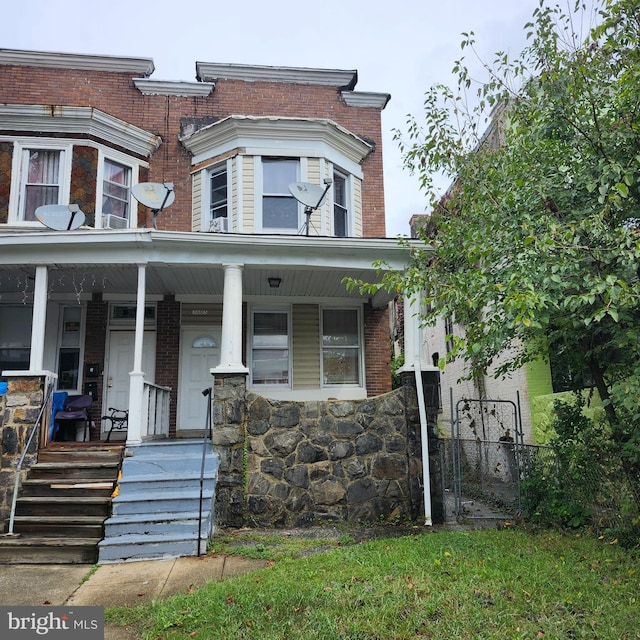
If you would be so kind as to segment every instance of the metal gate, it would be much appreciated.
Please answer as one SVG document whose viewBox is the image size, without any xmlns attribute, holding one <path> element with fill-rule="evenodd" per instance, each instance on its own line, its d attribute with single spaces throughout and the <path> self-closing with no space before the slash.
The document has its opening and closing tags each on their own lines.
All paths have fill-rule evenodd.
<svg viewBox="0 0 640 640">
<path fill-rule="evenodd" d="M 448 467 L 453 491 L 453 509 L 456 517 L 474 517 L 464 510 L 465 502 L 480 501 L 512 514 L 519 513 L 521 509 L 520 470 L 520 459 L 523 447 L 519 393 L 516 401 L 488 399 L 461 399 L 454 406 L 452 389 L 450 390 L 451 408 L 451 448 Z"/>
</svg>

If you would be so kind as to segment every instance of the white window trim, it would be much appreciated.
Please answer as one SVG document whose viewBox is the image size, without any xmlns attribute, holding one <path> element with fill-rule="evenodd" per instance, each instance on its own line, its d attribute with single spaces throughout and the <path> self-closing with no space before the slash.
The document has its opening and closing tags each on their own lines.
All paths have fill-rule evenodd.
<svg viewBox="0 0 640 640">
<path fill-rule="evenodd" d="M 79 345 L 79 365 L 77 381 L 77 388 L 73 389 L 57 387 L 57 390 L 66 391 L 72 391 L 82 392 L 83 380 L 84 373 L 83 368 L 85 345 L 86 319 L 86 305 L 82 303 L 81 310 Z M 55 357 L 56 358 L 55 367 L 56 373 L 59 374 L 58 370 L 60 357 L 60 352 L 63 347 L 62 342 L 62 338 L 64 327 L 64 310 L 69 307 L 78 305 L 61 304 L 59 308 L 58 323 L 58 330 L 57 345 Z"/>
<path fill-rule="evenodd" d="M 353 176 L 339 167 L 333 166 L 331 174 L 332 178 L 335 172 L 345 179 L 347 219 L 346 237 L 355 237 L 354 220 L 354 199 Z M 336 236 L 334 220 L 334 209 L 335 201 L 333 188 L 331 189 L 330 208 L 330 227 L 332 236 Z"/>
<path fill-rule="evenodd" d="M 98 166 L 96 180 L 96 191 L 95 216 L 94 227 L 97 229 L 102 228 L 102 205 L 104 186 L 104 165 L 106 160 L 128 167 L 131 171 L 131 183 L 129 187 L 129 228 L 137 228 L 138 220 L 138 209 L 137 202 L 132 195 L 132 187 L 139 182 L 139 172 L 140 164 L 130 157 L 116 151 L 102 149 L 98 148 Z"/>
<path fill-rule="evenodd" d="M 132 157 L 103 145 L 90 140 L 71 138 L 37 138 L 25 136 L 15 137 L 0 136 L 0 141 L 14 143 L 11 174 L 10 195 L 8 210 L 8 224 L 41 228 L 41 223 L 34 221 L 24 221 L 19 218 L 21 212 L 23 156 L 26 149 L 47 149 L 64 151 L 64 160 L 61 164 L 62 178 L 60 188 L 58 204 L 70 204 L 69 197 L 71 186 L 71 175 L 73 155 L 73 148 L 78 145 L 98 149 L 98 168 L 96 178 L 96 198 L 95 207 L 96 215 L 95 228 L 101 228 L 102 208 L 103 176 L 104 159 L 108 159 L 131 168 L 131 188 L 139 182 L 140 169 L 149 167 L 147 162 Z M 130 194 L 130 228 L 136 228 L 138 223 L 137 214 L 137 203 Z"/>
<path fill-rule="evenodd" d="M 304 182 L 307 174 L 307 158 L 293 155 L 269 154 L 254 155 L 254 209 L 255 213 L 254 222 L 255 232 L 267 234 L 294 234 L 298 233 L 304 223 L 304 207 L 298 202 L 297 210 L 298 214 L 298 220 L 296 229 L 288 228 L 264 227 L 263 222 L 263 159 L 276 158 L 289 159 L 298 161 L 298 174 L 295 182 Z"/>
<path fill-rule="evenodd" d="M 73 144 L 71 142 L 52 139 L 37 138 L 30 140 L 18 140 L 14 141 L 10 198 L 8 212 L 8 223 L 32 227 L 42 227 L 41 223 L 37 221 L 27 221 L 22 218 L 24 204 L 23 195 L 25 164 L 25 154 L 27 150 L 34 149 L 61 151 L 62 155 L 60 166 L 60 180 L 57 204 L 69 204 L 68 197 L 70 189 Z"/>
<path fill-rule="evenodd" d="M 293 363 L 292 334 L 293 330 L 292 323 L 292 309 L 290 305 L 269 306 L 260 305 L 251 308 L 249 312 L 249 323 L 247 355 L 249 372 L 249 382 L 250 388 L 261 390 L 266 390 L 271 389 L 283 391 L 290 391 L 293 387 Z M 288 360 L 288 384 L 275 384 L 267 385 L 254 383 L 253 378 L 253 348 L 254 326 L 254 315 L 257 313 L 286 313 L 287 317 L 287 338 Z"/>
<path fill-rule="evenodd" d="M 202 169 L 201 174 L 201 215 L 200 232 L 210 232 L 210 211 L 211 197 L 210 180 L 212 173 L 224 165 L 227 173 L 227 218 L 228 230 L 231 231 L 232 225 L 231 221 L 232 215 L 232 181 L 231 181 L 233 166 L 231 157 L 229 159 L 213 164 Z"/>
<path fill-rule="evenodd" d="M 320 376 L 321 388 L 326 389 L 353 388 L 360 388 L 364 389 L 366 385 L 365 376 L 365 356 L 364 352 L 365 348 L 364 339 L 363 313 L 362 306 L 355 306 L 351 305 L 347 306 L 335 305 L 319 305 L 319 333 L 320 365 Z M 324 310 L 332 310 L 355 311 L 357 315 L 358 335 L 358 345 L 359 383 L 324 384 L 324 348 L 322 343 Z"/>
</svg>

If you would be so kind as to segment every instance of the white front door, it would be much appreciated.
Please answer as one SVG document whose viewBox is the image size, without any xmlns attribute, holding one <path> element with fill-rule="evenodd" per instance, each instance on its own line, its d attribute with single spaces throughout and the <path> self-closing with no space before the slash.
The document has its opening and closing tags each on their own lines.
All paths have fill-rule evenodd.
<svg viewBox="0 0 640 640">
<path fill-rule="evenodd" d="M 134 352 L 135 332 L 126 330 L 110 330 L 109 335 L 108 356 L 105 368 L 106 391 L 104 396 L 103 415 L 110 413 L 109 408 L 113 408 L 121 410 L 128 409 L 129 405 L 129 384 L 130 378 L 129 373 L 133 370 L 134 358 Z M 146 380 L 151 382 L 155 381 L 155 359 L 156 337 L 155 331 L 145 331 L 144 335 L 142 359 L 142 368 Z M 105 420 L 102 424 L 102 431 L 109 430 L 110 424 Z"/>
<path fill-rule="evenodd" d="M 207 412 L 207 398 L 201 394 L 204 390 L 212 386 L 213 380 L 209 370 L 220 363 L 220 346 L 221 328 L 193 327 L 186 326 L 182 328 L 180 348 L 180 363 L 178 393 L 178 411 L 177 430 L 201 430 L 205 428 Z"/>
</svg>

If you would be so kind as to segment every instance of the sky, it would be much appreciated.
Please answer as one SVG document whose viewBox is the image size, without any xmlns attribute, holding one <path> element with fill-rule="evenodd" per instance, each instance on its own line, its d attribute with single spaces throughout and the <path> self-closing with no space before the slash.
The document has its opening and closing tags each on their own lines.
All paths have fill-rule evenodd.
<svg viewBox="0 0 640 640">
<path fill-rule="evenodd" d="M 408 234 L 410 216 L 425 212 L 429 202 L 420 189 L 418 177 L 403 169 L 400 151 L 392 130 L 405 128 L 408 114 L 421 117 L 425 92 L 436 83 L 454 84 L 453 63 L 461 57 L 461 32 L 474 31 L 479 56 L 491 63 L 497 50 L 517 55 L 525 45 L 524 26 L 538 5 L 538 0 L 397 0 L 388 4 L 371 0 L 325 0 L 316 3 L 287 0 L 207 0 L 111 0 L 105 3 L 73 0 L 0 0 L 0 48 L 153 58 L 155 69 L 151 79 L 195 81 L 195 61 L 350 70 L 358 70 L 357 91 L 388 93 L 392 97 L 382 113 L 386 222 L 388 238 Z M 479 63 L 474 63 L 478 80 L 484 77 Z"/>
</svg>

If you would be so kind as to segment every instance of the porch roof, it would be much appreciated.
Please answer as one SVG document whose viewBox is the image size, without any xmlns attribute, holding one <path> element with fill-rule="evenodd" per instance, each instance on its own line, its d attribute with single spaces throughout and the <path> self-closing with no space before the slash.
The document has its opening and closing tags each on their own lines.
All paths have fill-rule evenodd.
<svg viewBox="0 0 640 640">
<path fill-rule="evenodd" d="M 223 264 L 243 264 L 243 293 L 245 297 L 266 295 L 276 298 L 312 298 L 316 301 L 338 298 L 360 300 L 368 298 L 357 291 L 348 291 L 342 280 L 346 276 L 377 283 L 381 277 L 373 263 L 380 260 L 396 271 L 407 266 L 409 252 L 394 239 L 348 238 L 284 235 L 212 234 L 145 229 L 119 230 L 80 229 L 72 232 L 38 231 L 8 231 L 0 234 L 0 294 L 6 301 L 11 294 L 24 296 L 33 292 L 32 279 L 36 265 L 49 266 L 49 295 L 126 294 L 136 295 L 138 265 L 146 265 L 146 291 L 148 295 L 175 295 L 182 300 L 212 298 L 222 295 L 224 279 Z M 374 306 L 382 306 L 394 297 L 395 292 L 380 291 L 371 301 Z M 270 288 L 268 277 L 281 278 L 279 288 Z"/>
</svg>

